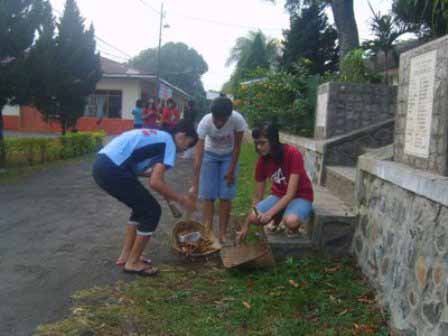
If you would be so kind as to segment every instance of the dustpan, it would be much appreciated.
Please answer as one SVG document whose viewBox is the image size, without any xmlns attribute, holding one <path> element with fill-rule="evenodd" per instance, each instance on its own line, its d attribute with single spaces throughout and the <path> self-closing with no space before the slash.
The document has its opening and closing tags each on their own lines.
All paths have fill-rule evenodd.
<svg viewBox="0 0 448 336">
<path fill-rule="evenodd" d="M 252 236 L 250 240 L 246 238 L 246 241 L 240 243 L 234 242 L 223 246 L 220 252 L 221 259 L 225 268 L 244 267 L 258 267 L 262 268 L 275 266 L 275 261 L 273 257 L 271 249 L 268 243 L 267 238 L 262 227 L 256 227 L 254 232 L 250 233 Z"/>
</svg>

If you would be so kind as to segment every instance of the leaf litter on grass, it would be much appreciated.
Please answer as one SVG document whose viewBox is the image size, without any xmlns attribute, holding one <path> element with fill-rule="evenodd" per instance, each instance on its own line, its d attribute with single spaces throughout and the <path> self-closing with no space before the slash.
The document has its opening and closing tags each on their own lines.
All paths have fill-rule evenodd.
<svg viewBox="0 0 448 336">
<path fill-rule="evenodd" d="M 239 335 L 387 335 L 387 327 L 381 312 L 372 301 L 372 293 L 350 259 L 334 262 L 321 256 L 317 256 L 298 260 L 288 261 L 269 271 L 226 270 L 215 267 L 191 270 L 182 267 L 162 266 L 163 271 L 158 278 L 138 279 L 129 283 L 122 282 L 110 287 L 81 291 L 74 296 L 75 305 L 69 318 L 58 323 L 42 326 L 36 332 L 37 336 L 78 335 L 148 335 Z M 336 267 L 338 271 L 328 273 L 325 269 Z"/>
</svg>

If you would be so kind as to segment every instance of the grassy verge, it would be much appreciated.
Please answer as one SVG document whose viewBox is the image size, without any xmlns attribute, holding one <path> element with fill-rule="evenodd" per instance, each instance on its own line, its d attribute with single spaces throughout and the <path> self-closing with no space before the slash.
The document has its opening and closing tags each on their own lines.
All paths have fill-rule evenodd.
<svg viewBox="0 0 448 336">
<path fill-rule="evenodd" d="M 330 259 L 324 256 L 318 255 L 297 260 L 290 258 L 275 269 L 267 271 L 227 271 L 211 263 L 180 267 L 161 265 L 161 276 L 149 279 L 138 279 L 130 283 L 121 282 L 106 288 L 95 288 L 77 293 L 74 297 L 74 306 L 70 317 L 60 322 L 40 327 L 36 332 L 37 336 L 86 335 L 112 336 L 125 335 L 202 336 L 235 335 L 297 336 L 304 335 L 388 335 L 385 319 L 375 303 L 373 295 L 352 259 Z M 251 145 L 244 145 L 241 157 L 240 187 L 234 208 L 236 214 L 245 214 L 253 191 L 253 165 L 256 156 Z"/>
</svg>

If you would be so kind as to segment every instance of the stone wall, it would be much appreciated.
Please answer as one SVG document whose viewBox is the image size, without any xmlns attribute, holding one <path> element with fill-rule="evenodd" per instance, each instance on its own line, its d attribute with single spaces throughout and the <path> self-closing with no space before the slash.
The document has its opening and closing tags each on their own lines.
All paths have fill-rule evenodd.
<svg viewBox="0 0 448 336">
<path fill-rule="evenodd" d="M 356 166 L 358 157 L 367 151 L 372 149 L 386 146 L 393 143 L 394 129 L 394 119 L 390 119 L 384 122 L 376 123 L 363 129 L 349 133 L 345 135 L 334 139 L 330 139 L 327 143 L 325 165 L 336 166 Z"/>
<path fill-rule="evenodd" d="M 402 335 L 448 335 L 448 179 L 440 176 L 427 173 L 396 162 L 382 161 L 366 156 L 359 159 L 356 197 L 359 208 L 359 221 L 357 225 L 353 242 L 353 249 L 364 272 L 376 289 L 380 300 L 391 314 L 391 326 Z"/>
<path fill-rule="evenodd" d="M 400 55 L 400 81 L 396 119 L 395 142 L 395 159 L 414 167 L 431 171 L 448 177 L 448 66 L 448 36 L 441 38 Z M 411 69 L 411 61 L 415 58 L 426 54 L 432 51 L 436 51 L 435 62 L 436 62 L 433 83 L 434 87 L 432 93 L 426 98 L 431 101 L 424 101 L 423 106 L 429 106 L 426 114 L 432 116 L 427 137 L 423 136 L 426 140 L 423 142 L 429 142 L 429 154 L 425 157 L 420 157 L 405 153 L 406 127 L 409 100 Z"/>
<path fill-rule="evenodd" d="M 302 154 L 304 158 L 305 168 L 313 184 L 318 185 L 320 184 L 322 173 L 324 157 L 323 145 L 321 142 L 311 139 L 292 135 L 284 133 L 281 133 L 281 141 L 288 144 L 292 145 L 299 149 Z"/>
<path fill-rule="evenodd" d="M 320 86 L 318 92 L 318 101 L 316 113 L 315 139 L 326 139 L 348 133 L 394 117 L 396 105 L 397 88 L 383 85 L 358 84 L 336 83 L 327 83 Z"/>
</svg>

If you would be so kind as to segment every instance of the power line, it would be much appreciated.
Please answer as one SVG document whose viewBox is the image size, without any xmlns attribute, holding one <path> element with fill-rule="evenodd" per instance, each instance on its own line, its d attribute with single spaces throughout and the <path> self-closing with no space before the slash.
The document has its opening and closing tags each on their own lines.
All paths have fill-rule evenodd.
<svg viewBox="0 0 448 336">
<path fill-rule="evenodd" d="M 142 3 L 145 6 L 152 10 L 154 12 L 158 14 L 159 15 L 160 15 L 160 11 L 151 6 L 149 3 L 143 0 L 139 0 L 141 4 Z"/>
<path fill-rule="evenodd" d="M 193 17 L 184 15 L 179 13 L 173 12 L 173 16 L 174 15 L 185 18 L 185 19 L 190 20 L 208 23 L 222 26 L 226 26 L 238 28 L 249 29 L 253 29 L 272 30 L 283 30 L 283 28 L 277 27 L 262 27 L 250 26 L 233 23 L 224 22 L 215 20 L 197 17 Z"/>
<path fill-rule="evenodd" d="M 132 56 L 127 53 L 116 47 L 105 40 L 97 35 L 96 33 L 95 35 L 95 39 L 98 41 L 103 43 L 117 52 L 121 53 L 122 54 L 127 57 L 119 57 L 122 59 L 126 59 L 127 62 Z M 52 10 L 61 16 L 63 15 L 62 12 L 54 8 Z"/>
</svg>

